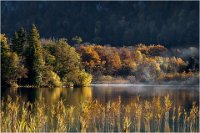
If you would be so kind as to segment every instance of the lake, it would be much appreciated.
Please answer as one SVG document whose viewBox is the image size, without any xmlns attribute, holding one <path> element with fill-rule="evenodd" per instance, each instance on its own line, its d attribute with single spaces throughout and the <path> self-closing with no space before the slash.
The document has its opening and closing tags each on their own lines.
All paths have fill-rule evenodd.
<svg viewBox="0 0 200 133">
<path fill-rule="evenodd" d="M 101 102 L 101 103 L 105 103 L 109 101 L 114 101 L 121 97 L 123 103 L 125 104 L 132 99 L 136 98 L 139 95 L 141 100 L 147 100 L 151 99 L 156 96 L 164 97 L 168 94 L 169 94 L 174 103 L 180 105 L 190 108 L 192 104 L 193 101 L 197 103 L 198 105 L 199 101 L 199 86 L 191 86 L 177 85 L 179 86 L 171 85 L 134 85 L 126 84 L 128 85 L 116 84 L 104 84 L 106 85 L 99 84 L 95 84 L 97 85 L 92 85 L 91 87 L 77 88 L 19 88 L 17 89 L 7 88 L 7 90 L 2 90 L 2 97 L 9 95 L 12 96 L 17 96 L 15 95 L 22 97 L 24 101 L 34 102 L 35 100 L 36 102 L 39 97 L 41 97 L 45 98 L 46 104 L 51 104 L 52 102 L 56 102 L 60 100 L 66 101 L 66 104 L 72 105 L 76 105 L 84 101 L 89 99 L 92 100 L 97 100 Z"/>
<path fill-rule="evenodd" d="M 147 105 L 145 101 L 148 101 L 152 108 L 151 112 L 154 112 L 153 106 L 156 101 L 156 97 L 160 99 L 160 103 L 162 107 L 166 107 L 166 96 L 168 95 L 171 102 L 170 108 L 168 112 L 168 117 L 166 117 L 167 113 L 166 112 L 160 113 L 162 114 L 162 118 L 160 122 L 160 128 L 155 127 L 156 121 L 153 120 L 156 118 L 149 119 L 149 125 L 146 121 L 145 116 L 146 111 L 141 113 L 141 125 L 133 124 L 135 120 L 136 123 L 138 119 L 131 115 L 127 117 L 127 121 L 131 121 L 132 125 L 127 126 L 127 130 L 132 131 L 167 131 L 166 129 L 165 120 L 168 119 L 168 131 L 191 131 L 191 126 L 189 122 L 185 129 L 183 129 L 184 124 L 187 125 L 184 120 L 184 112 L 180 116 L 180 120 L 177 120 L 178 116 L 174 117 L 174 122 L 171 112 L 177 113 L 179 106 L 182 111 L 185 109 L 186 114 L 188 114 L 188 118 L 194 102 L 195 102 L 197 107 L 199 104 L 199 86 L 170 85 L 149 85 L 141 84 L 137 85 L 125 84 L 92 84 L 91 87 L 77 88 L 25 88 L 11 89 L 13 88 L 2 89 L 1 95 L 4 100 L 9 94 L 14 102 L 16 96 L 20 97 L 20 102 L 29 102 L 33 104 L 42 99 L 43 99 L 44 105 L 49 107 L 52 105 L 59 103 L 59 101 L 63 101 L 65 106 L 69 106 L 78 107 L 82 103 L 89 101 L 97 101 L 100 106 L 105 107 L 104 114 L 105 116 L 108 103 L 118 103 L 119 99 L 121 104 L 120 108 L 125 108 L 120 110 L 122 115 L 118 117 L 121 124 L 119 127 L 116 122 L 108 127 L 103 124 L 102 127 L 97 128 L 89 127 L 85 128 L 86 131 L 126 131 L 126 129 L 123 125 L 123 119 L 126 120 L 125 113 L 130 104 L 130 108 L 133 107 L 133 113 L 137 107 L 141 105 L 138 104 L 141 103 L 143 109 L 149 109 L 145 107 Z M 195 118 L 195 122 L 192 127 L 194 130 L 192 131 L 197 131 L 199 128 L 197 121 L 198 119 Z M 80 131 L 81 129 L 73 127 L 68 131 Z M 131 104 L 136 102 L 139 97 L 139 103 L 133 105 Z M 112 119 L 106 120 L 106 117 L 104 120 L 105 124 L 106 122 Z M 53 130 L 44 130 L 47 131 L 55 131 Z M 81 126 L 81 122 L 76 122 L 80 124 Z M 106 113 L 110 116 L 109 112 Z M 115 107 L 117 109 L 120 107 Z M 123 130 L 120 128 L 125 128 Z M 79 118 L 76 119 L 79 121 Z M 139 112 L 135 112 L 136 114 Z"/>
</svg>

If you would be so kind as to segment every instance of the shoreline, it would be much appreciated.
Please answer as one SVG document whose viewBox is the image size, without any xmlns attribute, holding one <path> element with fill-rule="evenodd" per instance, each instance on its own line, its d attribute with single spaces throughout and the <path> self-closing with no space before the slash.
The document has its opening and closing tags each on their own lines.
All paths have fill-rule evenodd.
<svg viewBox="0 0 200 133">
<path fill-rule="evenodd" d="M 136 83 L 138 84 L 132 83 L 125 84 L 123 83 L 92 83 L 91 86 L 114 86 L 112 87 L 117 86 L 125 86 L 129 87 L 136 86 L 199 86 L 199 84 L 154 84 L 150 83 L 152 84 L 144 83 Z"/>
</svg>

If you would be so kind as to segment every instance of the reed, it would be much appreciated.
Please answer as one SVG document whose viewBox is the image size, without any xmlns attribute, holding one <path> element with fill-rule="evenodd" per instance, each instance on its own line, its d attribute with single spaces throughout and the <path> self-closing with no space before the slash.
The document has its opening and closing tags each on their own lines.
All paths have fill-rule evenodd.
<svg viewBox="0 0 200 133">
<path fill-rule="evenodd" d="M 198 107 L 197 107 L 195 102 L 193 102 L 192 108 L 190 112 L 190 117 L 189 115 L 190 119 L 190 131 L 193 132 L 197 132 L 196 123 L 198 123 L 197 119 L 199 116 L 199 111 Z"/>
<path fill-rule="evenodd" d="M 1 99 L 1 131 L 4 132 L 105 132 L 103 131 L 112 132 L 132 132 L 136 131 L 138 132 L 143 131 L 147 132 L 166 131 L 183 131 L 188 132 L 190 131 L 195 132 L 199 132 L 199 107 L 194 102 L 191 108 L 188 112 L 182 107 L 175 108 L 175 106 L 169 95 L 163 97 L 156 97 L 151 100 L 147 100 L 143 101 L 138 97 L 132 100 L 127 104 L 122 104 L 120 96 L 117 101 L 110 101 L 104 104 L 102 104 L 96 100 L 90 100 L 83 102 L 76 106 L 71 106 L 67 105 L 64 101 L 60 100 L 60 101 L 51 105 L 46 105 L 44 99 L 40 99 L 33 103 L 25 102 L 19 97 L 11 98 L 9 95 L 7 99 Z M 180 126 L 183 121 L 183 128 Z M 171 111 L 173 115 L 169 115 Z M 168 122 L 172 119 L 172 123 Z"/>
<path fill-rule="evenodd" d="M 180 118 L 182 113 L 181 108 L 179 105 L 177 112 L 177 124 L 178 132 L 181 132 L 179 131 L 180 129 L 180 125 L 181 127 L 180 123 L 181 124 Z"/>
<path fill-rule="evenodd" d="M 176 117 L 175 113 L 176 115 L 176 107 L 174 105 L 172 115 L 172 131 L 174 131 L 174 126 Z"/>
<path fill-rule="evenodd" d="M 165 132 L 170 132 L 169 123 L 169 112 L 171 108 L 172 104 L 171 100 L 170 99 L 168 94 L 167 97 L 166 95 L 164 99 L 165 109 L 164 107 L 165 111 L 164 109 L 165 119 Z"/>
<path fill-rule="evenodd" d="M 144 120 L 145 125 L 144 123 L 145 127 L 145 131 L 147 132 L 150 132 L 150 124 L 152 117 L 153 119 L 152 107 L 151 103 L 147 101 L 145 101 L 144 110 L 144 118 L 145 122 Z"/>
</svg>

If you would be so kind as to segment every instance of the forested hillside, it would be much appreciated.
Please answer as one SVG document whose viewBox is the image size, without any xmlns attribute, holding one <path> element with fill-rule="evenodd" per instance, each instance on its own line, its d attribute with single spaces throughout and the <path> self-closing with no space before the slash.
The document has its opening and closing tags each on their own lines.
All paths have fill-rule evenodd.
<svg viewBox="0 0 200 133">
<path fill-rule="evenodd" d="M 3 34 L 4 33 L 9 37 L 18 29 L 22 26 L 29 28 L 33 23 L 37 25 L 42 38 L 57 38 L 66 37 L 70 43 L 72 37 L 76 36 L 81 36 L 85 42 L 88 42 L 98 44 L 110 44 L 113 46 L 134 45 L 139 43 L 152 44 L 164 44 L 168 47 L 185 46 L 194 46 L 198 47 L 199 27 L 199 6 L 198 2 L 132 2 L 57 2 L 49 2 L 42 1 L 38 2 L 1 2 L 1 16 L 2 20 L 1 25 Z"/>
</svg>

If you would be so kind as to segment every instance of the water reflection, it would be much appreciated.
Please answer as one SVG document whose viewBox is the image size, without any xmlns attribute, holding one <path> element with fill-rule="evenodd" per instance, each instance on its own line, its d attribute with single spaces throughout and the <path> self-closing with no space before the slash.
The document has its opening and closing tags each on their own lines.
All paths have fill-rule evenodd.
<svg viewBox="0 0 200 133">
<path fill-rule="evenodd" d="M 21 88 L 15 89 L 11 88 L 3 89 L 2 93 L 2 97 L 6 97 L 8 94 L 12 97 L 19 96 L 25 101 L 35 102 L 39 99 L 44 98 L 44 99 L 47 105 L 48 104 L 59 102 L 57 101 L 62 100 L 68 105 L 76 105 L 87 100 L 97 100 L 101 103 L 103 104 L 108 102 L 109 101 L 117 101 L 120 95 L 123 104 L 125 104 L 133 100 L 138 96 L 140 96 L 140 100 L 150 100 L 154 97 L 158 96 L 163 97 L 169 94 L 171 99 L 172 99 L 174 106 L 184 106 L 186 109 L 191 107 L 192 106 L 192 102 L 195 101 L 198 105 L 199 101 L 199 97 L 198 86 L 100 86 L 98 85 L 96 86 L 80 88 Z"/>
<path fill-rule="evenodd" d="M 61 100 L 63 100 L 66 104 L 71 105 L 77 105 L 81 102 L 83 102 L 86 100 L 91 100 L 92 98 L 92 89 L 91 87 L 75 88 L 60 88 L 56 87 L 58 88 L 19 88 L 15 89 L 11 88 L 3 89 L 2 93 L 2 97 L 6 98 L 8 94 L 9 95 L 13 98 L 15 98 L 15 96 L 18 96 L 22 98 L 22 101 L 28 101 L 32 103 L 40 99 L 44 99 L 44 100 L 46 103 L 47 104 L 55 103 Z"/>
<path fill-rule="evenodd" d="M 182 106 L 191 107 L 192 103 L 192 101 L 195 101 L 198 105 L 199 101 L 199 95 L 198 86 L 102 86 L 93 86 L 93 98 L 97 99 L 102 102 L 113 101 L 117 100 L 119 96 L 121 97 L 122 101 L 125 104 L 134 99 L 138 96 L 140 96 L 140 100 L 150 100 L 154 97 L 158 96 L 163 97 L 167 95 L 168 93 L 170 96 L 170 97 L 174 103 L 175 106 L 179 106 L 178 105 Z"/>
</svg>

